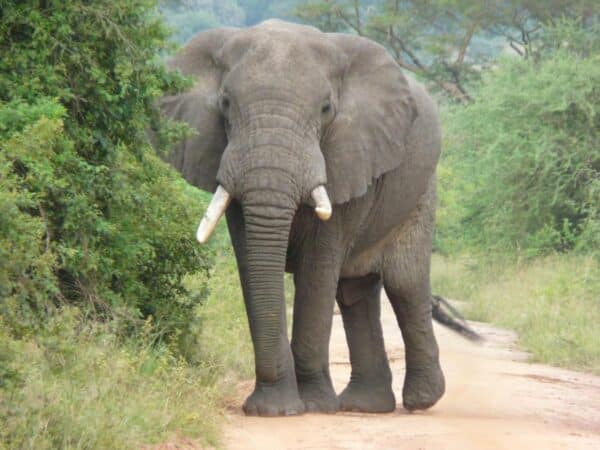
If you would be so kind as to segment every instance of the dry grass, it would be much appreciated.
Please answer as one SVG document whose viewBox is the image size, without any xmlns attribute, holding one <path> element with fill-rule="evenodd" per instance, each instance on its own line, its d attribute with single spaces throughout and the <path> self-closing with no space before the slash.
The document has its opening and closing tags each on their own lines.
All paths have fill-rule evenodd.
<svg viewBox="0 0 600 450">
<path fill-rule="evenodd" d="M 467 301 L 465 312 L 470 319 L 489 322 L 518 331 L 521 346 L 532 354 L 532 360 L 558 366 L 600 373 L 600 263 L 592 256 L 570 255 L 559 255 L 523 261 L 494 261 L 466 256 L 450 259 L 435 255 L 432 266 L 432 279 L 435 292 L 448 297 Z"/>
</svg>

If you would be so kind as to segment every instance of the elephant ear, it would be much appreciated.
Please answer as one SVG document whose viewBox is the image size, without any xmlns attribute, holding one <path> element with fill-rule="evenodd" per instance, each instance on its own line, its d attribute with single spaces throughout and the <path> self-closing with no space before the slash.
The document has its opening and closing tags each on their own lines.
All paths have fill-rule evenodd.
<svg viewBox="0 0 600 450">
<path fill-rule="evenodd" d="M 224 122 L 219 109 L 217 99 L 223 71 L 215 56 L 229 38 L 238 31 L 232 28 L 219 28 L 200 33 L 187 43 L 178 54 L 167 63 L 170 69 L 179 70 L 184 74 L 192 77 L 197 81 L 190 91 L 178 95 L 164 97 L 160 102 L 161 111 L 171 119 L 185 122 L 196 130 L 195 134 L 176 144 L 168 158 L 169 163 L 179 170 L 188 182 L 206 191 L 213 192 L 216 187 L 216 175 L 223 152 L 227 144 Z"/>
<path fill-rule="evenodd" d="M 349 59 L 341 83 L 336 116 L 323 135 L 321 144 L 327 167 L 328 191 L 334 203 L 343 203 L 365 194 L 370 184 L 384 173 L 398 167 L 402 162 L 405 151 L 408 132 L 416 116 L 416 106 L 410 92 L 408 82 L 395 62 L 383 47 L 365 38 L 344 34 L 328 34 L 328 36 Z"/>
</svg>

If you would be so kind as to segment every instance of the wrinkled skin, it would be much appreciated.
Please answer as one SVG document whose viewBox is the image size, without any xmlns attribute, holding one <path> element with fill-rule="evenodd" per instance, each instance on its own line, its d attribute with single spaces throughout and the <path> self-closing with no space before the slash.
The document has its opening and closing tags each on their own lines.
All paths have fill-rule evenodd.
<svg viewBox="0 0 600 450">
<path fill-rule="evenodd" d="M 225 212 L 235 251 L 255 351 L 256 387 L 243 406 L 246 414 L 267 416 L 300 414 L 305 411 L 333 412 L 339 410 L 374 412 L 393 411 L 396 405 L 380 322 L 380 293 L 383 286 L 395 312 L 406 345 L 406 369 L 402 404 L 410 410 L 432 407 L 445 390 L 431 318 L 429 270 L 435 202 L 435 168 L 440 152 L 440 128 L 434 104 L 419 83 L 407 79 L 382 47 L 366 39 L 348 35 L 320 33 L 317 29 L 278 21 L 268 21 L 248 29 L 217 29 L 197 34 L 169 64 L 198 80 L 189 93 L 163 99 L 162 111 L 197 128 L 199 134 L 179 144 L 169 160 L 190 183 L 213 193 L 219 184 L 234 198 Z M 352 367 L 351 380 L 339 397 L 334 392 L 328 368 L 328 350 L 334 298 L 340 306 L 349 347 Z M 294 274 L 295 292 L 291 345 L 287 333 L 283 283 L 285 269 Z M 316 216 L 310 190 L 324 184 L 333 205 L 332 219 L 323 222 Z"/>
</svg>

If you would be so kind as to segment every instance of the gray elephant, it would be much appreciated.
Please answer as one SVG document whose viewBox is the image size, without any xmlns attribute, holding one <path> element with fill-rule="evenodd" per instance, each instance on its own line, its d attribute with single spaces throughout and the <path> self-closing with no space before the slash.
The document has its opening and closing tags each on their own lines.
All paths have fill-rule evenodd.
<svg viewBox="0 0 600 450">
<path fill-rule="evenodd" d="M 161 108 L 170 117 L 187 122 L 199 133 L 177 145 L 169 159 L 190 183 L 215 194 L 198 230 L 198 241 L 205 242 L 224 211 L 234 247 L 255 351 L 256 385 L 243 407 L 246 414 L 266 416 L 299 414 L 305 411 L 332 412 L 336 411 L 391 412 L 396 406 L 380 321 L 380 293 L 383 286 L 395 312 L 406 347 L 406 371 L 403 390 L 403 406 L 409 410 L 429 408 L 442 396 L 445 386 L 432 325 L 432 308 L 429 276 L 436 193 L 435 170 L 440 151 L 440 125 L 434 103 L 419 83 L 406 78 L 384 48 L 360 36 L 324 33 L 312 27 L 271 20 L 247 29 L 219 28 L 197 34 L 169 64 L 198 80 L 190 92 L 162 99 Z M 337 398 L 329 373 L 328 350 L 334 298 L 339 303 L 353 366 L 350 382 Z M 284 294 L 284 270 L 293 273 L 295 292 L 291 346 L 287 334 Z"/>
</svg>

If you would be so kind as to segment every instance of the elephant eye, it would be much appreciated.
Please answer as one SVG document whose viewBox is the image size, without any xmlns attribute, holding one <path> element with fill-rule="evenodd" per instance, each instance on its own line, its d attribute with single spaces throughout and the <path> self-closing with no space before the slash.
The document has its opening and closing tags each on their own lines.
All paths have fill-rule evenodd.
<svg viewBox="0 0 600 450">
<path fill-rule="evenodd" d="M 228 97 L 224 96 L 221 100 L 221 108 L 224 113 L 226 113 L 230 106 L 230 100 Z"/>
<path fill-rule="evenodd" d="M 322 114 L 328 114 L 331 110 L 331 105 L 330 103 L 326 103 L 322 108 L 321 110 Z"/>
</svg>

